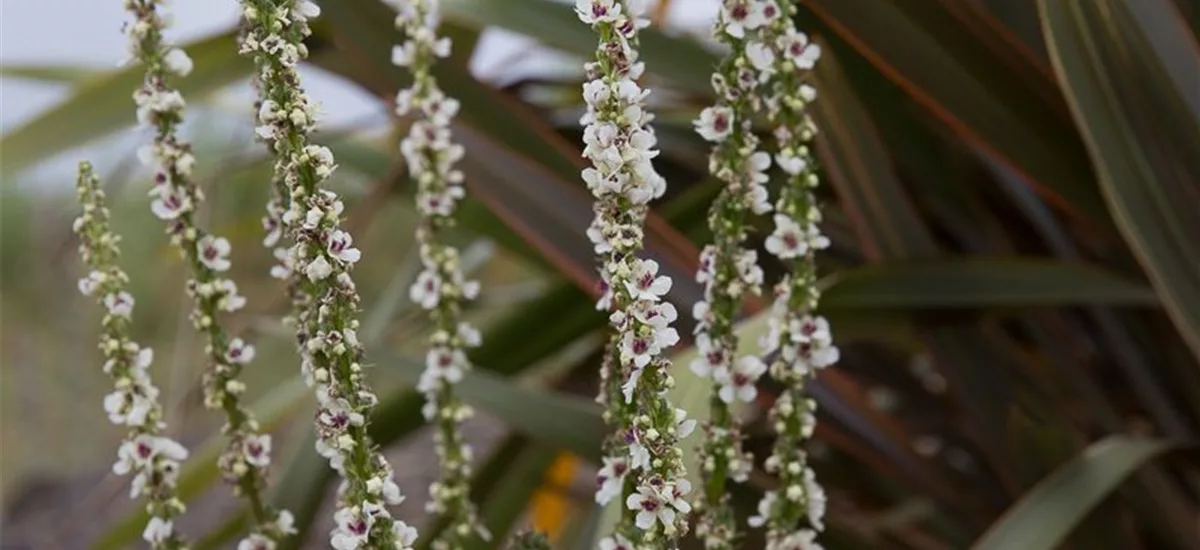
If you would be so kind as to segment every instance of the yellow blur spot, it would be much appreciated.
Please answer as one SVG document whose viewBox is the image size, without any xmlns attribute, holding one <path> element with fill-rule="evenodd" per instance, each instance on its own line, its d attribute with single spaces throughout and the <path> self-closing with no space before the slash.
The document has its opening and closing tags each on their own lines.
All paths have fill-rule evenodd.
<svg viewBox="0 0 1200 550">
<path fill-rule="evenodd" d="M 546 534 L 551 543 L 557 543 L 574 510 L 567 491 L 579 465 L 578 459 L 570 453 L 563 452 L 558 454 L 548 471 L 542 485 L 535 494 L 530 505 L 530 515 L 533 528 Z"/>
</svg>

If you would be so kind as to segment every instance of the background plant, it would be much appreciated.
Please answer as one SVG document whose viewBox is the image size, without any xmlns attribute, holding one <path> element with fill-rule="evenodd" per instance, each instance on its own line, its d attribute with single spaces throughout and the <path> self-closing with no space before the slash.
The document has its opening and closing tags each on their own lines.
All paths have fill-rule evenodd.
<svg viewBox="0 0 1200 550">
<path fill-rule="evenodd" d="M 1195 245 L 1200 104 L 1189 80 L 1196 72 L 1198 15 L 1188 2 L 1112 0 L 1090 2 L 809 0 L 801 4 L 798 24 L 825 47 L 814 84 L 822 96 L 814 105 L 826 231 L 834 245 L 822 258 L 823 310 L 836 330 L 843 360 L 811 386 L 821 410 L 812 462 L 830 493 L 826 548 L 1053 548 L 1060 543 L 1093 548 L 1195 548 L 1194 468 L 1184 453 L 1200 424 L 1200 260 Z M 565 5 L 536 0 L 446 0 L 444 31 L 455 40 L 455 53 L 434 71 L 458 97 L 469 194 L 453 239 L 475 254 L 484 288 L 505 288 L 468 311 L 487 338 L 470 356 L 478 367 L 460 389 L 465 402 L 509 428 L 490 445 L 480 445 L 473 492 L 485 524 L 501 542 L 528 502 L 546 502 L 537 485 L 559 475 L 561 452 L 571 452 L 579 469 L 598 460 L 602 425 L 591 403 L 604 318 L 594 311 L 594 262 L 584 233 L 591 199 L 579 183 L 579 74 L 553 74 L 494 87 L 471 76 L 465 64 L 481 28 L 497 25 L 583 59 L 596 43 Z M 51 425 L 99 440 L 90 419 L 103 378 L 68 366 L 89 364 L 93 307 L 64 291 L 75 279 L 69 236 L 70 197 L 28 191 L 51 182 L 16 179 L 21 168 L 128 126 L 128 94 L 140 77 L 135 70 L 91 76 L 67 102 L 3 136 L 3 272 L 5 441 Z M 423 422 L 415 383 L 426 326 L 403 299 L 414 261 L 405 257 L 415 215 L 391 135 L 382 138 L 350 128 L 325 135 L 342 167 L 332 184 L 347 197 L 347 214 L 365 259 L 356 273 L 365 304 L 363 335 L 381 400 L 373 437 L 386 445 L 410 438 Z M 331 479 L 323 460 L 310 454 L 307 388 L 277 381 L 295 378 L 290 339 L 272 320 L 287 306 L 278 283 L 265 275 L 272 258 L 257 249 L 259 215 L 268 193 L 266 152 L 228 144 L 223 135 L 200 144 L 198 155 L 228 159 L 196 167 L 210 197 L 212 226 L 247 254 L 232 272 L 253 306 L 235 319 L 241 333 L 257 332 L 259 368 L 244 374 L 255 413 L 277 436 L 277 502 L 309 526 Z M 647 224 L 646 248 L 675 283 L 676 307 L 690 307 L 701 291 L 692 281 L 699 244 L 709 241 L 703 217 L 720 184 L 706 177 L 705 146 L 689 123 L 712 99 L 708 79 L 717 56 L 695 42 L 652 27 L 642 32 L 643 54 L 656 95 L 662 173 L 672 184 Z M 194 513 L 215 474 L 219 435 L 196 409 L 194 343 L 177 331 L 182 271 L 143 205 L 147 179 L 135 172 L 106 168 L 116 232 L 126 235 L 125 257 L 155 259 L 127 266 L 140 303 L 133 334 L 156 350 L 172 417 L 192 454 L 179 484 Z M 385 7 L 374 0 L 321 2 L 325 17 L 314 29 L 311 61 L 387 101 L 407 82 L 388 57 L 396 36 Z M 250 65 L 237 58 L 231 32 L 189 46 L 196 69 L 179 83 L 193 103 L 251 73 Z M 558 548 L 603 531 L 587 479 L 550 534 Z M 145 522 L 115 517 L 55 534 L 116 549 L 137 538 Z M 212 548 L 242 531 L 236 515 L 198 518 Z M 5 470 L 46 456 L 53 446 L 5 445 Z M 761 303 L 742 312 L 741 341 L 753 345 L 766 324 Z M 699 416 L 709 388 L 679 384 L 671 400 Z M 748 489 L 732 494 L 741 514 L 750 515 L 767 478 L 754 471 Z M 770 427 L 747 425 L 747 447 L 761 457 L 770 454 Z M 49 510 L 64 514 L 104 507 L 104 490 Z M 78 465 L 101 465 L 118 434 L 112 433 L 78 458 Z M 29 518 L 15 484 L 5 519 Z M 783 266 L 764 262 L 767 282 L 778 280 Z M 758 406 L 763 410 L 779 388 L 765 385 Z M 411 501 L 421 501 L 420 483 L 403 483 Z M 327 527 L 317 523 L 304 536 L 320 542 Z M 85 438 L 71 438 L 57 449 L 81 449 Z M 71 78 L 78 72 L 40 72 L 40 78 Z M 753 529 L 744 547 L 761 545 Z M 245 106 L 221 116 L 246 117 Z M 682 315 L 679 334 L 692 333 Z"/>
</svg>

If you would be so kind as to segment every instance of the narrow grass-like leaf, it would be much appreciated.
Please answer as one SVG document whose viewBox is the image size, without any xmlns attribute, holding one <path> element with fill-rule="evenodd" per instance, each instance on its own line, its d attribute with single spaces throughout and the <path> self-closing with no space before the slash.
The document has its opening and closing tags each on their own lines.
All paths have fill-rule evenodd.
<svg viewBox="0 0 1200 550">
<path fill-rule="evenodd" d="M 578 19 L 571 6 L 549 0 L 445 0 L 446 15 L 453 20 L 479 28 L 496 26 L 531 37 L 549 46 L 580 55 L 589 55 L 596 48 L 596 39 Z M 709 77 L 717 58 L 697 42 L 668 36 L 652 27 L 639 31 L 641 59 L 646 63 L 648 73 L 660 76 L 689 91 L 705 95 L 712 94 Z"/>
<path fill-rule="evenodd" d="M 48 84 L 60 84 L 77 85 L 100 76 L 104 73 L 94 67 L 65 65 L 23 64 L 16 65 L 8 64 L 0 67 L 0 77 L 26 80 Z"/>
<path fill-rule="evenodd" d="M 1196 216 L 1196 205 L 1200 203 L 1200 154 L 1200 121 L 1179 95 L 1163 65 L 1138 26 L 1130 23 L 1131 17 L 1124 1 L 1064 2 L 1040 0 L 1039 5 L 1054 67 L 1064 86 L 1076 121 L 1083 131 L 1106 199 L 1114 213 L 1119 229 L 1150 278 L 1164 306 L 1196 358 L 1200 359 L 1200 253 L 1194 243 L 1200 232 L 1200 216 Z"/>
<path fill-rule="evenodd" d="M 823 307 L 830 309 L 905 309 L 1016 307 L 1041 307 L 1087 305 L 1155 306 L 1159 302 L 1150 288 L 1091 266 L 1025 258 L 983 259 L 968 259 L 891 263 L 845 271 L 833 277 L 836 281 L 823 296 Z"/>
<path fill-rule="evenodd" d="M 39 161 L 134 123 L 131 94 L 142 82 L 144 67 L 132 66 L 107 76 L 90 79 L 62 103 L 0 138 L 0 147 L 4 152 L 5 160 L 0 169 L 0 179 L 7 181 L 19 171 Z M 249 75 L 252 65 L 237 54 L 236 32 L 231 31 L 192 43 L 184 47 L 194 62 L 195 69 L 188 77 L 180 79 L 176 86 L 185 97 L 193 101 Z M 312 56 L 320 56 L 328 44 L 313 40 L 309 45 Z"/>
<path fill-rule="evenodd" d="M 1177 446 L 1161 440 L 1131 438 L 1124 436 L 1111 436 L 1089 446 L 1081 455 L 1061 467 L 1027 493 L 1015 504 L 972 545 L 972 550 L 1004 550 L 1018 548 L 1022 550 L 1055 550 L 1081 520 L 1139 468 Z"/>
<path fill-rule="evenodd" d="M 604 433 L 604 426 L 599 407 L 589 399 L 543 389 L 525 387 L 505 380 L 496 374 L 481 369 L 467 374 L 459 384 L 458 394 L 467 403 L 504 421 L 511 427 L 538 441 L 568 450 L 595 463 L 599 462 L 600 446 Z M 424 368 L 424 362 L 402 357 L 387 357 L 381 354 L 374 354 L 408 381 L 415 384 Z"/>
<path fill-rule="evenodd" d="M 902 87 L 910 96 L 966 142 L 1004 160 L 1044 197 L 1059 209 L 1083 220 L 1102 226 L 1108 223 L 1107 211 L 1093 182 L 1084 149 L 1072 127 L 1036 94 L 1010 95 L 1025 90 L 1020 83 L 1003 82 L 1001 87 L 991 80 L 1006 78 L 990 59 L 960 60 L 939 40 L 941 34 L 933 34 L 898 3 L 867 0 L 812 0 L 801 5 L 874 65 L 879 71 Z"/>
</svg>

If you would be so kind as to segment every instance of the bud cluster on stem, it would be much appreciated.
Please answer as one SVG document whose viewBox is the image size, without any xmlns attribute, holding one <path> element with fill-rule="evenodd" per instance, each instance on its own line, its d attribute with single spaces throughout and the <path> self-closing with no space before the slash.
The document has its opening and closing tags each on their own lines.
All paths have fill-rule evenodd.
<svg viewBox="0 0 1200 550">
<path fill-rule="evenodd" d="M 753 131 L 753 116 L 765 108 L 761 93 L 773 74 L 771 50 L 760 39 L 761 30 L 781 16 L 778 6 L 768 1 L 724 0 L 713 28 L 715 38 L 729 49 L 711 78 L 717 102 L 704 110 L 695 122 L 697 133 L 714 144 L 709 160 L 709 172 L 726 184 L 710 209 L 708 220 L 714 241 L 702 250 L 697 281 L 704 286 L 704 299 L 693 306 L 699 356 L 690 366 L 695 374 L 712 380 L 711 420 L 705 427 L 701 455 L 705 489 L 700 496 L 697 532 L 708 550 L 733 550 L 740 536 L 726 486 L 727 481 L 745 482 L 753 466 L 753 456 L 743 450 L 743 433 L 731 405 L 739 401 L 752 403 L 757 396 L 756 383 L 768 367 L 756 354 L 737 357 L 738 341 L 733 325 L 747 294 L 760 294 L 764 274 L 758 264 L 757 251 L 744 246 L 749 228 L 748 213 L 763 215 L 771 210 L 766 185 L 771 156 L 759 148 L 759 140 Z"/>
<path fill-rule="evenodd" d="M 365 382 L 364 353 L 357 336 L 360 299 L 350 272 L 361 256 L 350 234 L 340 228 L 344 206 L 338 195 L 321 187 L 337 167 L 330 149 L 310 143 L 309 136 L 316 126 L 316 106 L 302 88 L 296 66 L 309 54 L 303 40 L 311 34 L 309 20 L 319 15 L 320 9 L 310 0 L 242 0 L 243 29 L 239 52 L 255 61 L 260 96 L 256 134 L 274 150 L 276 179 L 287 188 L 279 203 L 287 207 L 278 217 L 290 241 L 283 267 L 295 292 L 302 295 L 293 314 L 304 379 L 314 388 L 319 405 L 315 420 L 318 437 L 316 449 L 342 477 L 331 544 L 336 550 L 379 549 L 410 549 L 418 536 L 415 529 L 392 517 L 388 509 L 404 500 L 391 467 L 368 435 L 368 420 L 378 401 Z"/>
<path fill-rule="evenodd" d="M 105 198 L 90 163 L 82 162 L 79 167 L 77 190 L 83 214 L 74 221 L 73 230 L 80 237 L 79 253 L 90 273 L 78 282 L 79 291 L 86 296 L 94 296 L 105 310 L 99 347 L 106 359 L 102 369 L 114 382 L 115 390 L 104 398 L 104 407 L 110 421 L 129 430 L 118 450 L 118 458 L 111 470 L 118 475 L 134 474 L 129 497 L 136 499 L 145 497 L 149 521 L 142 536 L 154 550 L 180 550 L 188 547 L 187 541 L 174 528 L 174 520 L 185 511 L 185 506 L 178 496 L 177 485 L 181 462 L 188 457 L 188 452 L 181 444 L 162 434 L 165 428 L 159 390 L 151 381 L 149 369 L 153 359 L 153 350 L 140 346 L 129 337 L 134 299 L 127 290 L 128 278 L 118 264 L 120 258 L 119 237 L 111 232 Z"/>
<path fill-rule="evenodd" d="M 774 230 L 766 240 L 766 250 L 790 267 L 789 274 L 776 285 L 768 332 L 760 342 L 764 353 L 774 355 L 768 371 L 784 388 L 768 415 L 777 437 L 772 455 L 765 462 L 766 471 L 779 477 L 779 490 L 767 492 L 759 503 L 757 515 L 750 517 L 751 526 L 767 526 L 767 550 L 821 550 L 816 536 L 822 529 L 827 497 L 808 462 L 805 445 L 815 429 L 816 402 L 807 395 L 806 386 L 819 369 L 835 364 L 840 356 L 825 319 L 815 313 L 819 301 L 815 253 L 831 245 L 819 228 L 821 217 L 814 192 L 819 182 L 810 145 L 817 129 L 805 109 L 816 97 L 816 91 L 809 83 L 811 71 L 820 54 L 820 48 L 794 27 L 797 0 L 776 0 L 783 16 L 763 26 L 762 41 L 769 48 L 774 73 L 765 100 L 778 149 L 774 160 L 786 175 L 780 195 L 775 204 Z"/>
<path fill-rule="evenodd" d="M 594 61 L 584 64 L 588 79 L 582 88 L 587 110 L 580 123 L 584 125 L 584 155 L 593 164 L 581 174 L 595 198 L 593 221 L 587 233 L 599 258 L 602 293 L 596 308 L 611 312 L 609 319 L 613 332 L 603 364 L 601 402 L 606 406 L 605 419 L 614 428 L 597 481 L 596 501 L 603 504 L 619 497 L 623 512 L 614 532 L 601 541 L 602 550 L 675 548 L 688 525 L 690 483 L 686 478 L 679 440 L 693 429 L 696 421 L 686 419 L 686 412 L 672 406 L 665 395 L 674 384 L 666 351 L 680 339 L 672 325 L 678 314 L 673 304 L 662 300 L 672 286 L 671 278 L 658 274 L 659 266 L 654 260 L 640 258 L 648 203 L 665 192 L 666 183 L 651 163 L 658 154 L 656 137 L 649 125 L 653 118 L 643 105 L 648 92 L 636 83 L 645 67 L 639 60 L 637 32 L 650 23 L 643 16 L 645 2 L 614 0 L 576 0 L 575 11 L 580 20 L 593 28 L 600 38 Z"/>
<path fill-rule="evenodd" d="M 258 423 L 240 401 L 246 386 L 237 377 L 255 355 L 255 348 L 240 338 L 230 338 L 219 319 L 220 313 L 237 311 L 246 304 L 233 281 L 220 275 L 231 268 L 229 240 L 208 233 L 196 224 L 196 213 L 205 196 L 193 178 L 194 157 L 190 145 L 179 136 L 178 129 L 184 118 L 185 100 L 170 83 L 171 75 L 186 76 L 193 64 L 184 51 L 168 46 L 164 36 L 166 16 L 160 12 L 161 0 L 127 0 L 125 4 L 133 19 L 126 25 L 131 57 L 145 67 L 144 82 L 134 95 L 138 122 L 154 131 L 153 143 L 140 149 L 139 158 L 155 170 L 151 209 L 156 216 L 165 222 L 167 234 L 191 270 L 186 291 L 193 301 L 192 324 L 205 340 L 205 352 L 209 363 L 203 377 L 205 407 L 224 411 L 229 444 L 217 461 L 224 477 L 248 503 L 256 525 L 239 547 L 247 549 L 271 548 L 294 530 L 289 512 L 272 510 L 263 497 L 270 461 L 271 435 L 260 433 Z"/>
<path fill-rule="evenodd" d="M 435 328 L 429 339 L 426 366 L 417 387 L 425 396 L 424 417 L 436 425 L 435 440 L 442 476 L 430 486 L 429 510 L 449 520 L 446 528 L 432 545 L 435 550 L 460 550 L 475 540 L 489 538 L 469 497 L 472 453 L 460 427 L 474 413 L 456 394 L 454 387 L 472 367 L 466 351 L 482 343 L 479 331 L 462 318 L 465 303 L 478 295 L 479 283 L 464 278 L 459 249 L 441 240 L 442 231 L 453 226 L 458 202 L 464 197 L 463 174 L 454 165 L 465 154 L 462 146 L 452 141 L 451 123 L 459 108 L 459 102 L 443 93 L 432 70 L 437 59 L 449 56 L 451 44 L 449 38 L 436 36 L 440 14 L 437 0 L 388 0 L 398 11 L 396 26 L 404 33 L 405 41 L 393 49 L 393 63 L 408 70 L 413 78 L 412 86 L 397 93 L 395 114 L 415 118 L 399 146 L 416 187 L 416 201 L 421 217 L 416 233 L 423 269 L 410 289 L 410 298 L 429 313 Z"/>
</svg>

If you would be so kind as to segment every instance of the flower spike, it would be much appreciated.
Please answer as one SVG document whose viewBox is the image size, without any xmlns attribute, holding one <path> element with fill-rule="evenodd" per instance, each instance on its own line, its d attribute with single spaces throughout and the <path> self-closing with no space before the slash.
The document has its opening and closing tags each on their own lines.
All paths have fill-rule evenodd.
<svg viewBox="0 0 1200 550">
<path fill-rule="evenodd" d="M 584 125 L 584 152 L 592 165 L 581 174 L 595 198 L 593 221 L 587 232 L 601 265 L 602 294 L 596 308 L 611 312 L 609 319 L 613 332 L 602 367 L 602 390 L 598 400 L 606 406 L 605 419 L 614 428 L 597 481 L 596 501 L 603 504 L 619 498 L 622 514 L 614 532 L 601 541 L 601 548 L 673 548 L 688 526 L 690 482 L 686 478 L 679 442 L 696 424 L 669 403 L 665 392 L 675 384 L 665 352 L 680 339 L 672 325 L 678 314 L 673 304 L 662 300 L 672 286 L 671 278 L 659 274 L 659 263 L 639 257 L 649 202 L 665 193 L 666 183 L 651 164 L 658 153 L 655 134 L 649 124 L 654 117 L 643 106 L 649 91 L 636 84 L 644 69 L 638 53 L 637 32 L 650 23 L 643 16 L 645 2 L 616 0 L 577 0 L 575 8 L 578 18 L 600 36 L 595 61 L 584 64 L 589 79 L 582 88 L 587 110 L 580 123 Z"/>
<path fill-rule="evenodd" d="M 166 223 L 168 235 L 191 270 L 187 291 L 195 306 L 190 319 L 205 340 L 209 366 L 203 375 L 206 407 L 224 412 L 226 419 L 224 431 L 229 437 L 229 445 L 217 461 L 224 477 L 248 503 L 256 525 L 242 543 L 252 548 L 271 548 L 293 531 L 291 513 L 272 509 L 264 500 L 267 473 L 270 463 L 271 435 L 260 433 L 258 424 L 239 398 L 246 387 L 237 377 L 254 356 L 254 347 L 237 338 L 231 338 L 219 321 L 219 314 L 243 308 L 245 301 L 232 280 L 221 275 L 231 268 L 229 241 L 208 233 L 196 224 L 195 214 L 204 197 L 192 176 L 195 161 L 190 144 L 181 139 L 177 131 L 184 118 L 185 100 L 170 82 L 172 74 L 185 77 L 193 64 L 183 50 L 169 46 L 165 40 L 166 17 L 160 10 L 162 0 L 126 0 L 125 5 L 133 19 L 126 25 L 132 58 L 145 66 L 145 81 L 134 95 L 139 123 L 154 130 L 154 141 L 139 152 L 141 160 L 155 169 L 155 184 L 151 191 L 151 211 Z"/>
<path fill-rule="evenodd" d="M 784 388 L 769 414 L 777 439 L 771 456 L 765 462 L 766 470 L 778 476 L 780 489 L 765 494 L 749 524 L 767 527 L 767 550 L 821 549 L 816 537 L 822 529 L 827 497 L 810 466 L 804 445 L 814 432 L 816 402 L 807 396 L 806 386 L 818 370 L 835 364 L 840 356 L 826 320 L 815 313 L 820 297 L 816 282 L 816 252 L 831 246 L 818 227 L 821 217 L 814 192 L 819 182 L 810 145 L 817 129 L 805 109 L 816 97 L 816 90 L 807 82 L 821 49 L 793 26 L 797 0 L 776 0 L 783 15 L 764 27 L 761 40 L 771 49 L 773 74 L 766 102 L 778 149 L 775 160 L 786 176 L 775 207 L 773 232 L 766 240 L 766 249 L 790 267 L 790 274 L 776 285 L 768 332 L 761 341 L 763 352 L 775 355 L 768 371 Z"/>
<path fill-rule="evenodd" d="M 413 115 L 415 119 L 400 147 L 417 190 L 416 200 L 421 219 L 416 235 L 424 268 L 410 289 L 410 298 L 430 313 L 435 329 L 429 340 L 426 367 L 417 385 L 427 398 L 423 412 L 426 419 L 436 423 L 435 439 L 441 464 L 441 477 L 431 485 L 429 509 L 450 521 L 433 545 L 434 549 L 459 550 L 478 538 L 489 538 L 469 497 L 472 450 L 461 431 L 461 424 L 474 413 L 455 393 L 455 386 L 472 367 L 466 350 L 481 344 L 479 331 L 463 319 L 464 304 L 478 295 L 479 283 L 464 278 L 458 249 L 438 239 L 443 229 L 453 226 L 457 204 L 465 195 L 462 172 L 453 166 L 465 154 L 462 146 L 452 142 L 451 122 L 459 109 L 459 102 L 443 93 L 431 71 L 437 59 L 450 55 L 450 39 L 436 35 L 440 15 L 438 0 L 387 0 L 399 11 L 395 22 L 407 40 L 393 50 L 393 63 L 409 70 L 413 77 L 413 85 L 396 94 L 396 115 Z"/>
<path fill-rule="evenodd" d="M 257 134 L 276 154 L 276 180 L 286 188 L 277 197 L 282 232 L 290 239 L 283 266 L 295 297 L 291 322 L 295 325 L 303 375 L 318 397 L 316 449 L 342 477 L 331 544 L 336 550 L 379 549 L 410 549 L 418 536 L 415 528 L 393 518 L 387 508 L 404 500 L 391 468 L 368 434 L 368 420 L 378 401 L 364 380 L 364 353 L 357 336 L 359 297 L 350 272 L 361 256 L 350 235 L 339 227 L 344 206 L 338 195 L 321 187 L 337 167 L 330 149 L 310 143 L 309 136 L 317 124 L 316 106 L 301 87 L 296 65 L 309 54 L 303 40 L 312 33 L 308 22 L 320 14 L 319 6 L 308 0 L 242 0 L 243 31 L 239 53 L 253 59 L 258 70 L 259 104 Z"/>
<path fill-rule="evenodd" d="M 744 246 L 749 231 L 748 214 L 763 214 L 771 210 L 765 185 L 771 156 L 760 149 L 759 139 L 753 132 L 753 116 L 764 108 L 761 91 L 773 72 L 773 52 L 760 37 L 762 29 L 780 17 L 778 5 L 771 1 L 724 0 L 713 28 L 714 37 L 729 49 L 711 78 L 717 103 L 703 110 L 694 124 L 698 134 L 714 144 L 709 159 L 709 171 L 725 185 L 709 211 L 708 222 L 714 239 L 701 253 L 697 282 L 704 286 L 704 298 L 693 307 L 699 356 L 690 366 L 694 373 L 712 382 L 711 420 L 705 427 L 701 451 L 705 489 L 698 497 L 701 514 L 696 530 L 708 550 L 732 550 L 740 537 L 725 482 L 745 482 L 753 465 L 753 457 L 743 449 L 744 436 L 732 406 L 738 402 L 753 402 L 757 395 L 756 382 L 768 367 L 757 355 L 737 356 L 738 339 L 733 326 L 747 294 L 760 294 L 763 278 L 756 251 Z"/>
<path fill-rule="evenodd" d="M 178 496 L 177 487 L 180 463 L 188 457 L 188 452 L 181 444 L 162 434 L 166 427 L 159 398 L 160 392 L 150 378 L 149 367 L 153 359 L 153 351 L 132 341 L 129 333 L 135 299 L 127 291 L 128 277 L 119 266 L 119 237 L 111 232 L 104 194 L 90 164 L 84 161 L 79 167 L 77 191 L 83 214 L 74 221 L 73 230 L 81 239 L 79 253 L 89 272 L 77 285 L 82 294 L 95 297 L 105 310 L 99 347 L 106 359 L 102 370 L 114 380 L 115 390 L 104 398 L 104 407 L 112 424 L 126 427 L 129 431 L 119 449 L 118 460 L 111 468 L 116 475 L 134 474 L 129 497 L 136 499 L 145 496 L 150 519 L 143 532 L 143 537 L 154 550 L 181 550 L 188 547 L 187 541 L 174 528 L 174 520 L 185 512 L 185 506 Z"/>
</svg>

